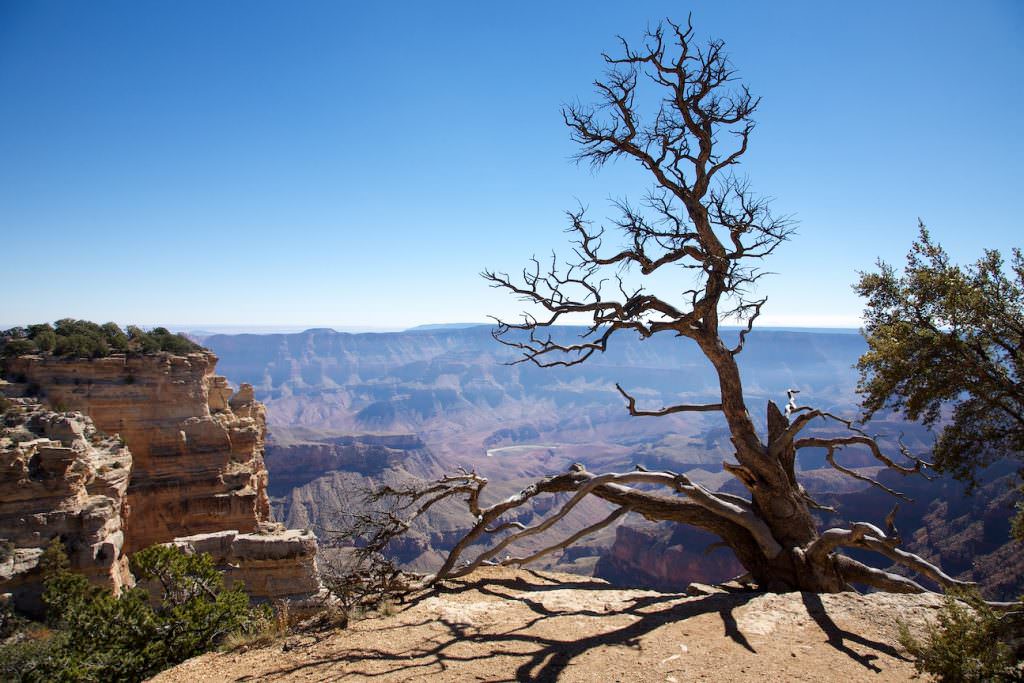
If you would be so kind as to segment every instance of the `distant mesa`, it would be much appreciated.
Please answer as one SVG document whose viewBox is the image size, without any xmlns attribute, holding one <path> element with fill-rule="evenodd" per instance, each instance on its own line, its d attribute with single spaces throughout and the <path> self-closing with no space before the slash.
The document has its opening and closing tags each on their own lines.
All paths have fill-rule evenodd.
<svg viewBox="0 0 1024 683">
<path fill-rule="evenodd" d="M 449 323 L 425 324 L 412 327 L 405 330 L 406 332 L 425 331 L 439 330 L 460 329 L 484 326 L 492 327 L 494 323 L 486 322 L 469 322 L 467 323 Z"/>
</svg>

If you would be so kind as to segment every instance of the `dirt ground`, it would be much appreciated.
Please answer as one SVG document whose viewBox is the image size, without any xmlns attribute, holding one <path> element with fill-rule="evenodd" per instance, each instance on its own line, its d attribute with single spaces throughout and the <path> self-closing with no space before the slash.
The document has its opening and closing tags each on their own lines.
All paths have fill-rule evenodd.
<svg viewBox="0 0 1024 683">
<path fill-rule="evenodd" d="M 188 661 L 154 678 L 161 683 L 199 683 L 205 681 L 591 681 L 717 681 L 906 681 L 917 677 L 912 663 L 905 658 L 897 642 L 897 618 L 916 629 L 934 617 L 942 601 L 938 596 L 770 594 L 743 592 L 693 596 L 614 588 L 601 582 L 577 576 L 488 568 L 462 581 L 451 582 L 446 591 L 416 594 L 390 616 L 372 615 L 341 630 L 287 638 L 273 645 L 244 652 L 212 653 Z"/>
</svg>

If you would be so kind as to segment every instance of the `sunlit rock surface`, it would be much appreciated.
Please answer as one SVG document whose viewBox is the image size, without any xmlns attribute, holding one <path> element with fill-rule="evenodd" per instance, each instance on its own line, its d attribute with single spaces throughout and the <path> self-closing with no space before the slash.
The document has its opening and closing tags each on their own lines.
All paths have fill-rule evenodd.
<svg viewBox="0 0 1024 683">
<path fill-rule="evenodd" d="M 58 413 L 46 409 L 33 399 L 17 398 L 4 415 L 0 440 L 0 593 L 12 593 L 17 608 L 36 614 L 41 608 L 42 577 L 38 566 L 41 555 L 52 539 L 60 537 L 68 551 L 71 567 L 88 577 L 93 583 L 116 590 L 133 583 L 124 554 L 126 497 L 132 465 L 132 455 L 119 439 L 100 435 L 89 418 L 77 412 Z"/>
<path fill-rule="evenodd" d="M 88 414 L 89 429 L 118 437 L 110 441 L 127 454 L 118 479 L 116 546 L 109 545 L 112 561 L 122 569 L 122 582 L 130 580 L 125 555 L 154 544 L 172 542 L 187 548 L 191 538 L 206 535 L 230 537 L 226 551 L 215 558 L 228 571 L 228 582 L 243 580 L 250 595 L 261 599 L 313 594 L 321 589 L 316 566 L 317 539 L 310 533 L 282 530 L 271 523 L 264 452 L 266 433 L 265 407 L 255 399 L 252 387 L 244 384 L 234 393 L 225 378 L 214 374 L 217 357 L 206 351 L 186 354 L 115 355 L 98 359 L 71 359 L 29 354 L 8 360 L 7 375 L 19 382 L 7 385 L 13 393 L 37 393 L 49 407 Z M 32 501 L 38 514 L 53 515 L 69 506 L 62 502 L 67 486 L 45 472 Z M 32 469 L 29 461 L 77 472 L 53 447 L 40 444 L 41 454 L 22 456 L 24 473 Z M 83 560 L 75 567 L 87 573 L 103 572 Z M 31 498 L 30 490 L 13 483 L 15 489 Z M 85 518 L 91 520 L 98 515 L 93 504 Z M 16 500 L 5 496 L 3 505 Z M 30 559 L 15 559 L 22 565 Z M 13 470 L 4 473 L 17 478 Z"/>
<path fill-rule="evenodd" d="M 228 530 L 175 539 L 171 544 L 189 553 L 208 553 L 225 575 L 225 582 L 230 587 L 241 581 L 248 593 L 267 599 L 304 599 L 319 592 L 321 587 L 315 565 L 317 550 L 317 538 L 308 531 L 288 530 L 267 534 L 242 534 L 234 530 Z"/>
<path fill-rule="evenodd" d="M 251 533 L 270 516 L 266 492 L 267 476 L 263 461 L 265 431 L 265 410 L 245 387 L 233 396 L 226 380 L 214 374 L 216 355 L 200 352 L 180 356 L 165 354 L 114 356 L 98 359 L 68 359 L 45 356 L 22 356 L 9 362 L 9 374 L 37 387 L 51 405 L 84 412 L 106 433 L 121 435 L 133 455 L 134 463 L 128 501 L 132 519 L 126 541 L 129 552 L 177 537 L 230 529 Z"/>
</svg>

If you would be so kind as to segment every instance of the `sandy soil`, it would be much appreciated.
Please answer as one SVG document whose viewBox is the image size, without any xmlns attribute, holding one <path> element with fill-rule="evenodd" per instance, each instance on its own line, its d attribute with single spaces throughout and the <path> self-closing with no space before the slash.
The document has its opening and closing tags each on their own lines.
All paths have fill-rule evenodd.
<svg viewBox="0 0 1024 683">
<path fill-rule="evenodd" d="M 274 645 L 246 652 L 212 653 L 186 662 L 152 679 L 164 683 L 198 683 L 202 681 L 587 681 L 805 681 L 907 681 L 916 673 L 896 642 L 897 618 L 917 629 L 934 616 L 942 601 L 935 596 L 716 593 L 696 597 L 639 590 L 622 590 L 582 577 L 490 568 L 448 585 L 448 590 L 415 595 L 392 616 L 370 616 L 342 630 L 288 638 Z"/>
</svg>

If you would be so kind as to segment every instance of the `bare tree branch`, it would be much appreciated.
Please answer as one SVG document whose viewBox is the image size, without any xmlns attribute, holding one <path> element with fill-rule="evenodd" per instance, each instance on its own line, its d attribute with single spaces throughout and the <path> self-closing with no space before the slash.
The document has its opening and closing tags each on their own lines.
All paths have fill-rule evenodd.
<svg viewBox="0 0 1024 683">
<path fill-rule="evenodd" d="M 500 563 L 504 565 L 524 565 L 532 562 L 554 551 L 564 549 L 581 539 L 614 523 L 619 519 L 630 512 L 630 508 L 622 507 L 615 509 L 606 517 L 600 521 L 585 528 L 573 534 L 559 543 L 549 546 L 526 557 L 507 558 Z"/>
<path fill-rule="evenodd" d="M 753 292 L 766 273 L 760 265 L 794 233 L 792 218 L 772 212 L 770 199 L 753 193 L 749 181 L 734 172 L 750 147 L 760 100 L 741 84 L 720 40 L 697 42 L 689 19 L 685 25 L 667 21 L 650 29 L 638 44 L 620 38 L 620 53 L 603 56 L 608 70 L 595 84 L 596 105 L 570 104 L 561 112 L 572 139 L 579 145 L 576 160 L 597 167 L 621 159 L 640 164 L 654 185 L 637 204 L 624 199 L 612 202 L 612 215 L 603 225 L 592 222 L 582 207 L 567 214 L 572 244 L 569 258 L 532 259 L 517 278 L 490 269 L 481 274 L 494 287 L 508 291 L 532 307 L 517 324 L 496 319 L 494 338 L 518 352 L 518 361 L 545 367 L 578 365 L 607 350 L 613 339 L 628 331 L 645 340 L 661 332 L 696 345 L 717 375 L 719 400 L 707 403 L 671 405 L 654 410 L 638 408 L 636 398 L 616 383 L 630 416 L 654 417 L 695 412 L 721 414 L 734 451 L 722 467 L 746 489 L 744 497 L 710 490 L 679 473 L 645 471 L 593 474 L 580 465 L 563 474 L 539 480 L 513 496 L 487 507 L 478 503 L 487 480 L 465 472 L 419 491 L 395 490 L 386 493 L 405 500 L 381 520 L 386 531 L 371 541 L 377 547 L 441 501 L 465 497 L 474 523 L 452 549 L 434 580 L 461 575 L 495 559 L 517 542 L 551 529 L 589 495 L 616 506 L 609 516 L 536 553 L 502 561 L 518 565 L 563 548 L 631 511 L 648 519 L 689 524 L 718 535 L 761 587 L 837 592 L 853 581 L 902 592 L 925 590 L 914 581 L 866 566 L 840 554 L 843 547 L 874 551 L 943 585 L 960 585 L 921 558 L 901 550 L 891 515 L 884 531 L 865 522 L 820 533 L 811 509 L 831 509 L 816 502 L 799 482 L 796 461 L 799 449 L 824 448 L 828 463 L 838 471 L 899 497 L 896 491 L 836 461 L 835 453 L 843 447 L 865 447 L 880 464 L 903 475 L 919 474 L 930 465 L 899 444 L 904 464 L 886 455 L 876 440 L 851 422 L 829 412 L 797 404 L 792 390 L 785 411 L 768 402 L 766 435 L 749 413 L 737 359 L 767 301 Z M 541 495 L 570 494 L 553 512 L 530 524 L 509 515 Z M 683 292 L 658 292 L 654 286 L 667 269 L 690 276 Z M 719 326 L 729 319 L 742 324 L 736 344 L 729 348 Z M 838 434 L 801 435 L 818 418 Z M 580 319 L 587 320 L 581 331 L 564 326 Z M 640 105 L 653 90 L 650 109 Z"/>
<path fill-rule="evenodd" d="M 814 437 L 808 437 L 794 441 L 794 447 L 798 449 L 810 447 L 834 448 L 846 445 L 859 445 L 866 446 L 874 458 L 890 469 L 905 475 L 912 474 L 918 474 L 928 464 L 924 461 L 917 458 L 912 466 L 904 466 L 896 463 L 883 453 L 876 440 L 867 436 L 858 434 L 848 436 L 824 438 Z"/>
<path fill-rule="evenodd" d="M 661 416 L 681 412 L 698 412 L 721 411 L 723 406 L 720 403 L 716 404 L 684 404 L 676 405 L 652 411 L 637 410 L 635 398 L 629 394 L 617 383 L 614 385 L 621 395 L 627 399 L 627 408 L 631 416 Z"/>
<path fill-rule="evenodd" d="M 838 555 L 834 558 L 840 574 L 847 583 L 858 583 L 868 585 L 883 591 L 894 593 L 927 593 L 927 589 L 909 578 L 882 570 L 870 567 L 845 556 Z"/>
<path fill-rule="evenodd" d="M 876 552 L 899 564 L 912 570 L 930 579 L 944 588 L 969 586 L 974 584 L 957 580 L 947 575 L 938 567 L 915 554 L 904 551 L 896 547 L 899 542 L 898 538 L 890 537 L 877 527 L 868 523 L 858 522 L 853 525 L 851 529 L 830 529 L 809 545 L 804 553 L 810 562 L 820 562 L 838 547 L 860 548 Z"/>
</svg>

